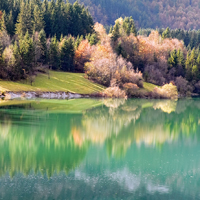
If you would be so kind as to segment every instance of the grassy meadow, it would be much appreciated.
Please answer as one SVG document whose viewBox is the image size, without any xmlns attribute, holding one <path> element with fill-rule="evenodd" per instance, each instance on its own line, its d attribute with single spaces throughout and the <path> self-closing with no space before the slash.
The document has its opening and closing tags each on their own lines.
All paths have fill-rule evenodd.
<svg viewBox="0 0 200 200">
<path fill-rule="evenodd" d="M 78 73 L 72 73 L 62 72 L 50 71 L 50 79 L 48 78 L 48 74 L 42 74 L 42 73 L 37 75 L 33 83 L 33 86 L 31 86 L 30 82 L 25 80 L 24 81 L 16 82 L 0 80 L 0 91 L 9 91 L 16 92 L 29 91 L 54 92 L 58 92 L 58 91 L 75 93 L 84 94 L 89 94 L 96 93 L 100 92 L 104 90 L 104 87 L 98 84 L 92 82 L 87 79 L 84 78 L 84 74 Z"/>
</svg>

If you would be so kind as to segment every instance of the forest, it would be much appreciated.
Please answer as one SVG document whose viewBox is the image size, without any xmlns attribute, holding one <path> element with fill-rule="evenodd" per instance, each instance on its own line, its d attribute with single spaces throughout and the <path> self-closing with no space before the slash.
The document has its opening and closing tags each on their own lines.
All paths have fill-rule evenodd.
<svg viewBox="0 0 200 200">
<path fill-rule="evenodd" d="M 77 2 L 71 3 L 62 0 L 50 1 L 31 0 L 27 1 L 15 0 L 1 1 L 0 6 L 0 79 L 15 81 L 20 80 L 29 80 L 31 85 L 34 81 L 34 77 L 39 73 L 48 73 L 49 69 L 72 72 L 84 72 L 86 78 L 92 81 L 108 87 L 102 95 L 109 97 L 124 97 L 128 96 L 162 98 L 177 98 L 176 86 L 180 96 L 189 96 L 194 93 L 200 93 L 200 31 L 196 30 L 174 29 L 167 28 L 153 29 L 138 29 L 137 20 L 135 22 L 133 17 L 121 17 L 117 19 L 108 32 L 104 25 L 95 21 L 89 11 L 90 7 L 86 8 L 84 5 Z M 144 81 L 158 85 L 151 94 L 139 94 L 139 90 L 143 88 Z M 196 6 L 195 1 L 190 1 L 189 7 Z M 171 0 L 168 5 L 176 6 L 179 2 L 171 4 Z"/>
<path fill-rule="evenodd" d="M 200 8 L 200 0 L 139 0 L 120 0 L 122 1 L 114 0 L 80 0 L 80 2 L 87 6 L 95 21 L 101 23 L 105 25 L 110 25 L 110 24 L 114 25 L 114 21 L 119 17 L 132 16 L 138 28 L 165 28 L 169 27 L 173 29 L 179 28 L 187 30 L 192 29 L 200 29 L 200 18 L 199 14 Z M 75 0 L 70 0 L 71 3 L 74 3 Z"/>
</svg>

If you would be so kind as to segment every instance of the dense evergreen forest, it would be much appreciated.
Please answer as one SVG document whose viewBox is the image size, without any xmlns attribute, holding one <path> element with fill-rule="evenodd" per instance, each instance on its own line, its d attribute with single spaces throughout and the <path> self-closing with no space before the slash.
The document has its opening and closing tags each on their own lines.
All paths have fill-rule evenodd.
<svg viewBox="0 0 200 200">
<path fill-rule="evenodd" d="M 164 29 L 141 29 L 137 30 L 137 25 L 134 20 L 135 16 L 131 17 L 118 18 L 112 27 L 111 25 L 109 35 L 103 25 L 98 22 L 94 24 L 93 18 L 88 10 L 83 4 L 79 4 L 77 1 L 72 4 L 63 0 L 51 1 L 30 0 L 26 1 L 20 0 L 2 0 L 0 3 L 0 78 L 10 80 L 18 80 L 22 79 L 29 80 L 32 85 L 35 76 L 39 73 L 48 73 L 49 69 L 74 72 L 84 72 L 86 78 L 110 88 L 106 92 L 108 97 L 110 93 L 116 93 L 118 97 L 131 96 L 138 96 L 137 91 L 139 88 L 143 88 L 143 81 L 149 82 L 162 86 L 171 82 L 177 86 L 179 93 L 184 96 L 189 95 L 194 92 L 200 93 L 200 31 L 196 30 L 172 29 L 168 28 Z M 156 90 L 152 97 L 165 97 L 167 88 L 166 87 Z M 191 8 L 196 5 L 195 1 L 192 1 L 184 3 Z M 119 9 L 115 7 L 117 3 L 109 8 L 119 14 Z M 134 1 L 147 5 L 155 1 Z M 169 5 L 174 7 L 178 5 L 179 1 L 174 4 L 169 1 Z M 109 6 L 110 1 L 106 1 L 105 7 Z M 168 1 L 161 3 L 166 6 Z M 103 0 L 98 3 L 105 3 Z M 157 5 L 162 4 L 157 1 Z M 152 23 L 145 21 L 150 25 Z M 142 11 L 146 10 L 141 7 Z M 142 12 L 140 16 L 142 20 Z"/>
<path fill-rule="evenodd" d="M 22 0 L 8 1 L 0 1 L 0 67 L 0 78 L 15 80 L 27 77 L 34 73 L 34 72 L 39 65 L 47 65 L 53 69 L 60 69 L 66 71 L 74 71 L 74 58 L 75 50 L 83 38 L 86 38 L 94 44 L 97 40 L 93 27 L 94 23 L 92 17 L 84 6 L 76 2 L 73 5 L 69 3 L 65 3 L 61 0 L 53 1 L 49 2 L 45 0 L 42 2 L 38 0 L 20 1 Z"/>
</svg>

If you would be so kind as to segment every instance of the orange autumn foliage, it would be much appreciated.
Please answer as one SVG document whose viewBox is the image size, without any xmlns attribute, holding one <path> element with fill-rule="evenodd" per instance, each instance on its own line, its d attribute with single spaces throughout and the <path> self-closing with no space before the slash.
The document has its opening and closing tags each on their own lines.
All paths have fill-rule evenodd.
<svg viewBox="0 0 200 200">
<path fill-rule="evenodd" d="M 93 51 L 95 47 L 93 46 L 91 47 L 88 41 L 89 40 L 83 40 L 78 47 L 78 48 L 75 52 L 75 70 L 81 72 L 85 71 L 84 70 L 84 64 L 89 61 L 90 57 L 92 53 L 92 49 Z"/>
<path fill-rule="evenodd" d="M 142 59 L 147 62 L 150 62 L 154 61 L 155 57 L 158 59 L 162 57 L 164 57 L 166 60 L 170 52 L 174 50 L 174 49 L 179 50 L 179 48 L 182 52 L 186 53 L 186 50 L 183 42 L 178 40 L 179 39 L 171 39 L 165 38 L 167 39 L 162 39 L 162 38 L 157 31 L 152 31 L 149 37 L 142 36 L 138 36 L 137 44 L 138 48 L 137 55 L 138 56 Z"/>
</svg>

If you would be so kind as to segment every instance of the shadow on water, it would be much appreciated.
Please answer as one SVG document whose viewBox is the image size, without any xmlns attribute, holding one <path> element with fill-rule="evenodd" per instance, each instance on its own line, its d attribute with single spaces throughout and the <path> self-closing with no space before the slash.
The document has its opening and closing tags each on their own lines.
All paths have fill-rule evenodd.
<svg viewBox="0 0 200 200">
<path fill-rule="evenodd" d="M 26 101 L 3 103 L 0 110 L 0 198 L 11 198 L 14 194 L 18 200 L 29 198 L 36 199 L 48 199 L 52 196 L 56 199 L 63 199 L 67 194 L 70 199 L 80 199 L 84 196 L 88 199 L 129 199 L 135 198 L 141 199 L 177 199 L 199 199 L 200 173 L 200 99 L 194 99 L 174 101 L 169 100 L 117 99 L 94 100 L 80 99 L 79 100 L 69 101 L 64 100 Z"/>
</svg>

